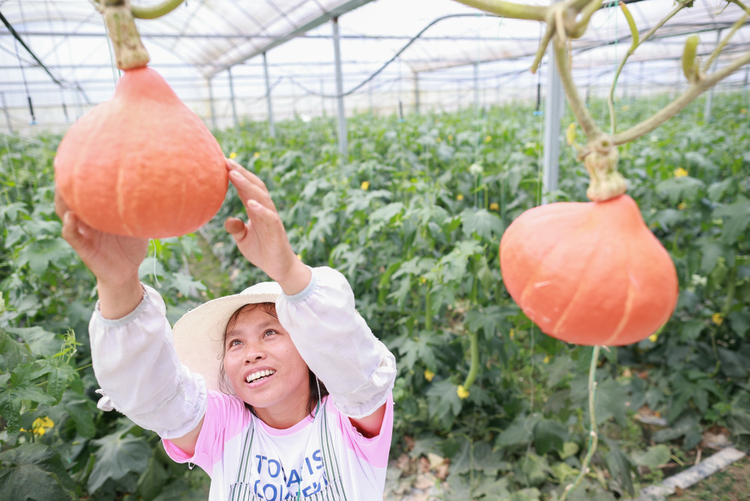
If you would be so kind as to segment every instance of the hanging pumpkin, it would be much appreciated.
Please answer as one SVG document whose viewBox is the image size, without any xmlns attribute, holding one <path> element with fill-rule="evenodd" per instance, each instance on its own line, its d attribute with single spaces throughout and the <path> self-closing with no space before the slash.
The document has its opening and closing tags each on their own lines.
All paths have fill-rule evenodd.
<svg viewBox="0 0 750 501">
<path fill-rule="evenodd" d="M 574 203 L 554 203 L 534 208 L 525 212 L 508 227 L 501 240 L 500 258 L 504 282 L 510 294 L 526 315 L 547 334 L 563 341 L 583 345 L 602 345 L 619 346 L 637 342 L 654 333 L 670 318 L 678 298 L 678 281 L 674 265 L 667 251 L 646 226 L 636 203 L 625 194 L 600 202 Z"/>
<path fill-rule="evenodd" d="M 130 12 L 131 6 L 127 1 L 124 5 L 102 7 L 114 45 L 118 65 L 124 72 L 112 100 L 98 105 L 73 125 L 62 140 L 54 162 L 57 190 L 64 201 L 86 224 L 106 233 L 145 238 L 162 238 L 182 235 L 194 231 L 213 217 L 223 202 L 228 185 L 228 176 L 222 151 L 217 141 L 197 115 L 183 104 L 166 82 L 156 71 L 147 67 L 148 55 L 143 48 Z"/>
</svg>

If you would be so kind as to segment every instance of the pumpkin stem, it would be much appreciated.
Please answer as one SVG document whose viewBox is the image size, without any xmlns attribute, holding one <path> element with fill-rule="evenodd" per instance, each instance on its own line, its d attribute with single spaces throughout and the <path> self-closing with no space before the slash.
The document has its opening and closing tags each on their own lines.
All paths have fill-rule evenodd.
<svg viewBox="0 0 750 501">
<path fill-rule="evenodd" d="M 619 156 L 618 150 L 609 136 L 601 136 L 588 144 L 578 158 L 583 160 L 590 177 L 590 184 L 587 190 L 587 197 L 593 201 L 602 202 L 620 195 L 626 192 L 627 186 L 624 177 L 618 172 L 617 167 Z"/>
<path fill-rule="evenodd" d="M 597 448 L 598 438 L 595 410 L 595 396 L 597 384 L 595 380 L 595 376 L 600 350 L 600 346 L 594 346 L 592 354 L 589 377 L 589 397 L 590 429 L 588 450 L 581 467 L 581 470 L 573 484 L 569 484 L 564 490 L 562 495 L 559 501 L 565 501 L 569 493 L 576 489 L 587 472 L 592 457 Z"/>
<path fill-rule="evenodd" d="M 115 54 L 116 64 L 119 69 L 124 71 L 146 66 L 150 59 L 148 54 L 140 39 L 131 10 L 130 0 L 105 0 L 98 4 L 98 8 L 103 14 L 109 36 L 112 42 Z"/>
</svg>

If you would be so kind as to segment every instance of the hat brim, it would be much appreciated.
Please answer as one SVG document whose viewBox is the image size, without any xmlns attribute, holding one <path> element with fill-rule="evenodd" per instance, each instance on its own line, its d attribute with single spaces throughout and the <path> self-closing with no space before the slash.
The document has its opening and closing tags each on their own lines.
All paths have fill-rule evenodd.
<svg viewBox="0 0 750 501">
<path fill-rule="evenodd" d="M 224 354 L 224 336 L 227 324 L 234 312 L 248 304 L 267 303 L 275 303 L 281 291 L 277 283 L 267 282 L 250 288 L 242 293 L 223 297 L 212 300 L 190 311 L 178 320 L 173 329 L 175 350 L 182 364 L 205 378 L 209 390 L 221 391 L 219 383 L 221 362 Z M 251 292 L 259 286 L 264 286 L 265 291 L 258 293 Z M 278 292 L 273 291 L 272 284 L 278 288 Z"/>
</svg>

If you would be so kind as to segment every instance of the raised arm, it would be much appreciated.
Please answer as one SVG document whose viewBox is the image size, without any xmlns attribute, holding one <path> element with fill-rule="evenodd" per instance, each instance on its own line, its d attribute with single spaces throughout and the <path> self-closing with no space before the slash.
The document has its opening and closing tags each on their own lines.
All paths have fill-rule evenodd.
<svg viewBox="0 0 750 501">
<path fill-rule="evenodd" d="M 234 238 L 243 255 L 281 285 L 284 294 L 276 302 L 280 322 L 290 334 L 298 351 L 310 368 L 327 387 L 337 408 L 365 435 L 377 435 L 384 416 L 384 405 L 396 376 L 395 358 L 380 341 L 375 338 L 365 321 L 356 311 L 353 293 L 345 277 L 338 272 L 329 268 L 310 269 L 301 262 L 291 248 L 282 222 L 262 180 L 230 160 L 230 179 L 245 204 L 249 218 L 247 223 L 231 217 L 225 224 L 225 228 Z"/>
</svg>

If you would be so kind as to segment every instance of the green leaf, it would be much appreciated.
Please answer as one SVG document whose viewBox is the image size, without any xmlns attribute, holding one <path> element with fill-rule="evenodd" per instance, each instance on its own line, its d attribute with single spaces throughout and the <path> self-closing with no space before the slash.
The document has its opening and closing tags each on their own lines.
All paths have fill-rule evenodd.
<svg viewBox="0 0 750 501">
<path fill-rule="evenodd" d="M 563 444 L 563 448 L 560 454 L 560 458 L 564 460 L 578 453 L 579 451 L 579 446 L 574 442 L 566 442 Z"/>
<path fill-rule="evenodd" d="M 572 467 L 564 462 L 560 462 L 551 466 L 552 475 L 553 474 L 557 480 L 561 484 L 566 482 L 568 478 L 574 479 L 579 473 L 579 470 Z"/>
<path fill-rule="evenodd" d="M 680 327 L 680 340 L 684 342 L 696 340 L 698 338 L 705 327 L 705 323 L 700 320 L 690 320 L 683 323 Z"/>
<path fill-rule="evenodd" d="M 184 478 L 180 478 L 171 484 L 167 485 L 158 497 L 154 498 L 154 501 L 205 501 L 208 497 L 208 493 L 198 489 L 192 488 Z"/>
<path fill-rule="evenodd" d="M 21 267 L 28 263 L 29 266 L 34 273 L 39 276 L 43 275 L 50 263 L 57 263 L 64 258 L 71 257 L 73 252 L 70 246 L 61 238 L 38 240 L 24 247 L 19 253 L 19 257 L 16 266 Z"/>
<path fill-rule="evenodd" d="M 605 438 L 604 439 L 609 446 L 610 450 L 606 457 L 606 462 L 612 476 L 619 480 L 620 484 L 629 497 L 634 497 L 634 489 L 632 481 L 631 473 L 634 468 L 632 462 L 628 456 L 622 452 L 616 442 Z"/>
<path fill-rule="evenodd" d="M 500 470 L 507 471 L 511 470 L 511 464 L 502 460 L 503 455 L 498 451 L 493 451 L 489 443 L 485 442 L 479 442 L 474 445 L 474 469 L 483 471 L 487 474 L 493 476 Z"/>
<path fill-rule="evenodd" d="M 512 494 L 506 501 L 540 501 L 541 497 L 541 492 L 536 488 L 524 488 Z"/>
<path fill-rule="evenodd" d="M 467 208 L 461 214 L 461 218 L 463 225 L 463 232 L 468 239 L 475 233 L 483 239 L 490 240 L 493 233 L 499 237 L 504 232 L 504 227 L 501 219 L 496 215 L 484 209 L 475 210 Z"/>
<path fill-rule="evenodd" d="M 161 262 L 152 257 L 146 257 L 139 267 L 139 272 L 138 270 L 139 278 L 142 279 L 151 276 L 162 277 L 166 276 L 166 271 L 164 267 Z"/>
<path fill-rule="evenodd" d="M 163 465 L 152 456 L 149 460 L 147 467 L 138 480 L 137 487 L 138 493 L 141 494 L 143 501 L 151 501 L 159 495 L 162 491 L 166 482 L 170 477 Z"/>
<path fill-rule="evenodd" d="M 547 474 L 552 472 L 546 459 L 530 451 L 525 457 L 519 460 L 520 473 L 523 480 L 527 485 L 538 486 L 545 482 L 547 478 Z"/>
<path fill-rule="evenodd" d="M 73 483 L 57 453 L 46 445 L 25 443 L 15 448 L 0 453 L 0 461 L 2 465 L 0 472 L 0 500 L 17 501 L 33 501 L 68 500 L 73 498 L 72 491 Z"/>
<path fill-rule="evenodd" d="M 65 408 L 74 422 L 79 435 L 85 438 L 91 438 L 96 435 L 96 430 L 94 420 L 94 416 L 97 411 L 94 403 L 86 397 L 79 399 L 70 401 L 65 404 Z"/>
<path fill-rule="evenodd" d="M 630 455 L 636 465 L 643 466 L 654 469 L 669 462 L 671 456 L 671 452 L 669 447 L 665 445 L 658 445 L 656 446 L 649 447 L 647 451 L 633 451 Z"/>
<path fill-rule="evenodd" d="M 6 328 L 7 332 L 20 336 L 29 346 L 32 352 L 38 356 L 52 356 L 59 352 L 64 342 L 61 338 L 52 333 L 45 330 L 39 326 L 24 328 Z"/>
<path fill-rule="evenodd" d="M 553 388 L 558 385 L 561 381 L 569 375 L 576 364 L 573 361 L 570 356 L 566 354 L 562 354 L 554 357 L 552 362 L 542 367 L 543 370 L 547 373 L 548 377 L 546 384 L 548 388 Z"/>
<path fill-rule="evenodd" d="M 734 203 L 715 209 L 712 214 L 713 219 L 720 218 L 724 219 L 721 239 L 723 243 L 730 245 L 735 243 L 738 239 L 745 231 L 750 223 L 750 200 L 741 195 L 739 195 Z"/>
<path fill-rule="evenodd" d="M 673 423 L 671 427 L 657 431 L 651 436 L 655 443 L 659 443 L 677 439 L 681 437 L 685 437 L 683 444 L 683 449 L 688 450 L 692 449 L 701 439 L 700 417 L 695 413 L 687 410 L 678 420 Z"/>
<path fill-rule="evenodd" d="M 192 295 L 192 288 L 201 291 L 206 290 L 206 286 L 199 281 L 194 280 L 191 276 L 179 272 L 174 274 L 170 286 L 175 289 L 184 296 L 188 297 Z"/>
<path fill-rule="evenodd" d="M 59 403 L 62 397 L 69 380 L 75 377 L 75 370 L 70 366 L 66 364 L 63 364 L 58 367 L 51 367 L 47 381 L 47 393 L 55 398 L 55 403 Z"/>
<path fill-rule="evenodd" d="M 26 364 L 34 358 L 28 345 L 20 343 L 15 340 L 5 332 L 0 331 L 0 355 L 2 355 L 4 360 L 6 370 L 11 371 L 20 365 Z"/>
<path fill-rule="evenodd" d="M 483 500 L 491 501 L 498 500 L 504 500 L 511 496 L 509 489 L 511 487 L 510 480 L 507 476 L 496 480 L 488 480 L 483 482 L 473 491 L 471 496 L 465 499 L 475 499 L 484 496 Z"/>
<path fill-rule="evenodd" d="M 595 407 L 597 424 L 601 424 L 613 416 L 621 427 L 625 427 L 627 424 L 626 414 L 628 409 L 627 403 L 630 399 L 627 391 L 620 383 L 612 378 L 597 386 L 596 392 Z"/>
<path fill-rule="evenodd" d="M 537 423 L 542 419 L 537 413 L 530 416 L 519 415 L 514 420 L 496 439 L 496 445 L 499 447 L 513 447 L 524 446 L 531 441 L 534 429 Z"/>
<path fill-rule="evenodd" d="M 95 493 L 104 483 L 107 479 L 120 480 L 130 472 L 134 472 L 140 475 L 146 470 L 152 450 L 145 438 L 141 437 L 137 438 L 123 433 L 114 433 L 97 440 L 91 442 L 100 448 L 95 452 L 96 462 L 88 480 L 88 493 Z"/>
<path fill-rule="evenodd" d="M 432 384 L 426 393 L 430 400 L 430 415 L 438 419 L 448 428 L 449 428 L 455 418 L 460 412 L 463 404 L 457 393 L 457 386 L 447 379 Z"/>
<path fill-rule="evenodd" d="M 534 428 L 534 446 L 538 454 L 544 455 L 549 451 L 553 449 L 559 451 L 563 451 L 563 446 L 569 435 L 567 429 L 558 421 L 544 419 L 538 422 Z"/>
<path fill-rule="evenodd" d="M 744 337 L 746 333 L 750 330 L 750 311 L 733 311 L 726 316 L 729 321 L 731 326 L 735 333 L 741 337 Z"/>
<path fill-rule="evenodd" d="M 680 200 L 691 201 L 696 199 L 702 188 L 706 186 L 702 181 L 689 176 L 677 177 L 668 179 L 657 184 L 656 190 L 665 193 L 668 197 L 672 205 L 677 204 Z"/>
</svg>

